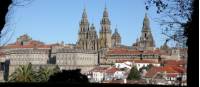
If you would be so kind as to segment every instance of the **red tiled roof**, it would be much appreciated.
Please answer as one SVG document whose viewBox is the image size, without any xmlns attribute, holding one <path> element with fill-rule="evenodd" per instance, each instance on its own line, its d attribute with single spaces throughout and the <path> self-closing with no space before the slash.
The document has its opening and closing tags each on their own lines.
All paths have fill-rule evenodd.
<svg viewBox="0 0 200 87">
<path fill-rule="evenodd" d="M 132 59 L 127 59 L 121 58 L 123 59 L 118 59 L 117 58 L 116 63 L 123 63 L 128 61 L 131 62 L 134 60 Z"/>
<path fill-rule="evenodd" d="M 94 69 L 90 70 L 90 72 L 104 72 L 110 67 L 95 67 Z"/>
<path fill-rule="evenodd" d="M 151 78 L 152 77 L 158 72 L 161 72 L 162 70 L 162 68 L 160 67 L 153 67 L 146 73 L 145 77 Z"/>
<path fill-rule="evenodd" d="M 163 68 L 162 66 L 162 71 L 166 71 L 166 73 L 180 73 L 173 68 L 175 67 L 165 66 Z"/>
<path fill-rule="evenodd" d="M 35 48 L 33 47 L 40 48 L 50 48 L 50 46 L 48 45 L 38 45 L 30 44 L 28 45 L 8 45 L 4 47 L 7 48 Z"/>
<path fill-rule="evenodd" d="M 167 55 L 169 54 L 164 51 L 158 50 L 144 50 L 146 51 L 133 50 L 122 48 L 110 48 L 108 52 L 108 54 L 132 54 L 136 55 L 143 54 L 150 55 L 154 54 L 161 55 Z"/>
<path fill-rule="evenodd" d="M 173 69 L 180 73 L 182 73 L 186 72 L 186 69 L 183 67 L 173 67 Z"/>
<path fill-rule="evenodd" d="M 111 48 L 113 49 L 109 49 L 108 54 L 141 54 L 143 52 L 136 50 L 131 50 L 120 48 Z"/>
<path fill-rule="evenodd" d="M 120 69 L 114 68 L 116 67 L 113 67 L 109 68 L 107 71 L 106 69 L 106 73 L 114 73 Z"/>
<path fill-rule="evenodd" d="M 151 60 L 132 60 L 136 63 L 159 63 L 157 61 Z"/>
<path fill-rule="evenodd" d="M 156 73 L 160 72 L 173 73 L 182 73 L 183 71 L 182 72 L 183 68 L 181 70 L 181 67 L 169 66 L 165 66 L 163 67 L 153 67 L 149 70 L 145 76 L 146 77 L 153 77 Z"/>
<path fill-rule="evenodd" d="M 167 77 L 177 77 L 178 74 L 174 73 L 169 73 L 171 74 L 167 74 Z"/>
<path fill-rule="evenodd" d="M 187 62 L 186 61 L 182 60 L 165 60 L 164 63 L 165 66 L 178 66 L 183 65 Z"/>
<path fill-rule="evenodd" d="M 144 54 L 152 54 L 163 55 L 167 55 L 169 54 L 165 52 L 160 50 L 147 50 L 142 53 Z"/>
<path fill-rule="evenodd" d="M 126 84 L 144 84 L 145 82 L 145 80 L 127 80 Z M 124 80 L 113 80 L 109 81 L 106 81 L 106 83 L 113 83 L 124 84 Z"/>
</svg>

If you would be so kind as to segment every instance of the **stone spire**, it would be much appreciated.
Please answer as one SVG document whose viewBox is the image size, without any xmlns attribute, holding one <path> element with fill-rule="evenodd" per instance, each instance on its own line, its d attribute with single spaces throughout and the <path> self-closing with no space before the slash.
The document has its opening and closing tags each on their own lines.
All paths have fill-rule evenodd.
<svg viewBox="0 0 200 87">
<path fill-rule="evenodd" d="M 138 48 L 142 50 L 147 50 L 154 49 L 155 45 L 155 43 L 151 32 L 149 19 L 147 15 L 147 13 L 145 13 L 145 16 L 143 21 L 143 25 L 141 33 L 142 33 L 139 39 L 140 40 L 136 40 L 138 41 L 133 45 L 135 46 L 136 44 L 137 48 Z"/>
<path fill-rule="evenodd" d="M 103 17 L 108 17 L 108 14 L 107 7 L 105 7 L 103 15 Z"/>
<path fill-rule="evenodd" d="M 112 45 L 111 36 L 111 32 L 110 25 L 111 25 L 110 21 L 108 17 L 108 12 L 106 6 L 103 13 L 103 17 L 100 23 L 101 24 L 101 28 L 100 32 L 99 36 L 100 34 L 99 40 L 100 44 L 99 47 L 102 48 L 110 48 Z"/>
<path fill-rule="evenodd" d="M 86 8 L 84 8 L 82 16 L 82 18 L 87 18 Z"/>
<path fill-rule="evenodd" d="M 82 15 L 81 23 L 86 23 L 87 24 L 88 23 L 87 12 L 86 14 L 86 9 L 84 8 Z"/>
<path fill-rule="evenodd" d="M 143 22 L 143 26 L 142 31 L 150 31 L 150 26 L 149 19 L 147 15 L 147 13 L 145 13 L 145 16 Z"/>
<path fill-rule="evenodd" d="M 101 23 L 102 24 L 106 24 L 110 25 L 110 21 L 108 17 L 108 13 L 107 8 L 106 6 L 103 13 L 103 17 Z"/>
<path fill-rule="evenodd" d="M 86 9 L 84 8 L 82 15 L 81 22 L 80 20 L 79 26 L 80 30 L 79 28 L 79 34 L 78 32 L 79 36 L 77 44 L 80 48 L 85 49 L 87 49 L 87 44 L 88 44 L 87 40 L 88 38 L 89 24 L 87 16 Z"/>
</svg>

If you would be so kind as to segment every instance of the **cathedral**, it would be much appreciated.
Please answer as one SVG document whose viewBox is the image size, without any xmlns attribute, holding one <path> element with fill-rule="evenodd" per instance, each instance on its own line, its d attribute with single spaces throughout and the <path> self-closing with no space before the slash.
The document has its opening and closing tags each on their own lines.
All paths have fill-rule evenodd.
<svg viewBox="0 0 200 87">
<path fill-rule="evenodd" d="M 133 44 L 133 48 L 134 47 L 139 50 L 153 50 L 155 47 L 155 43 L 151 32 L 149 18 L 148 19 L 146 12 L 145 15 L 143 22 L 143 25 L 141 33 L 142 33 L 140 37 L 141 38 L 137 38 L 136 43 Z"/>
<path fill-rule="evenodd" d="M 79 36 L 77 43 L 77 47 L 81 49 L 88 50 L 97 50 L 102 48 L 106 48 L 119 47 L 121 43 L 121 37 L 116 28 L 115 31 L 113 35 L 112 36 L 111 26 L 110 28 L 111 24 L 111 23 L 109 19 L 109 16 L 107 8 L 105 7 L 103 14 L 103 17 L 100 22 L 101 28 L 100 32 L 99 33 L 99 37 L 97 36 L 97 32 L 96 32 L 94 24 L 89 25 L 91 24 L 89 23 L 86 11 L 86 9 L 84 9 L 82 14 L 82 18 L 79 25 L 80 29 L 79 28 L 78 38 Z"/>
<path fill-rule="evenodd" d="M 79 25 L 80 27 L 79 33 L 77 34 L 79 34 L 79 38 L 77 43 L 78 47 L 80 47 L 82 49 L 93 50 L 97 50 L 98 48 L 98 37 L 96 33 L 96 31 L 94 25 L 94 24 L 91 25 L 91 27 L 87 18 L 87 16 L 86 9 L 84 9 L 82 16 L 82 18 Z"/>
<path fill-rule="evenodd" d="M 117 27 L 115 30 L 113 34 L 112 35 L 111 26 L 111 21 L 109 20 L 109 16 L 107 8 L 105 7 L 103 14 L 103 16 L 100 22 L 101 28 L 99 33 L 99 37 L 97 36 L 97 32 L 96 32 L 94 24 L 91 24 L 89 23 L 87 13 L 85 7 L 82 14 L 82 18 L 79 25 L 80 29 L 79 28 L 78 38 L 79 36 L 76 46 L 78 47 L 76 48 L 87 50 L 96 50 L 104 48 L 112 48 L 121 47 L 121 37 L 119 33 L 118 32 Z M 146 13 L 145 12 L 145 16 L 143 21 L 143 25 L 140 38 L 139 37 L 133 45 L 132 48 L 139 50 L 152 50 L 155 48 L 155 44 L 152 33 L 151 32 L 149 20 Z"/>
<path fill-rule="evenodd" d="M 163 57 L 169 58 L 172 54 L 172 58 L 176 57 L 178 58 L 181 56 L 187 57 L 186 53 L 188 49 L 184 49 L 184 53 L 176 49 L 172 52 L 170 48 L 167 46 L 167 42 L 159 49 L 155 49 L 155 43 L 151 31 L 150 26 L 150 22 L 146 13 L 145 15 L 141 31 L 141 35 L 132 46 L 126 46 L 121 44 L 122 36 L 121 38 L 117 26 L 112 34 L 111 27 L 111 22 L 109 16 L 108 10 L 105 6 L 103 13 L 103 17 L 100 21 L 100 26 L 99 37 L 97 34 L 96 29 L 94 24 L 90 24 L 86 10 L 84 8 L 81 19 L 79 23 L 78 39 L 76 44 L 64 44 L 64 42 L 60 43 L 52 44 L 46 44 L 40 41 L 34 40 L 26 34 L 19 37 L 14 43 L 4 46 L 0 51 L 0 80 L 1 82 L 1 77 L 5 79 L 19 67 L 19 65 L 25 65 L 29 63 L 33 64 L 33 66 L 37 68 L 41 66 L 50 67 L 57 65 L 59 66 L 61 70 L 77 69 L 77 68 L 81 69 L 81 73 L 86 73 L 90 70 L 100 65 L 110 65 L 120 60 L 146 59 L 156 60 L 162 57 L 162 55 L 166 55 Z"/>
</svg>

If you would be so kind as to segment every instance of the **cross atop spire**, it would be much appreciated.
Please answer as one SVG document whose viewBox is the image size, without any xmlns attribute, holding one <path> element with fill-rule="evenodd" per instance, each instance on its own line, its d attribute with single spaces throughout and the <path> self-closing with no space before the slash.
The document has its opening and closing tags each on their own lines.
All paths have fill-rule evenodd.
<svg viewBox="0 0 200 87">
<path fill-rule="evenodd" d="M 82 18 L 87 18 L 86 8 L 84 6 L 83 15 L 82 13 Z"/>
<path fill-rule="evenodd" d="M 116 24 L 115 32 L 118 32 L 117 26 Z"/>
</svg>

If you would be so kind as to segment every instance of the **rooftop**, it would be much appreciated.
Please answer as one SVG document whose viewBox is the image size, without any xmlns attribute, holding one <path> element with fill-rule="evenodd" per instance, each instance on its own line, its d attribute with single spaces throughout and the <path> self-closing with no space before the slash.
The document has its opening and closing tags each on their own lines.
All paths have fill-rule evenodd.
<svg viewBox="0 0 200 87">
<path fill-rule="evenodd" d="M 145 77 L 149 78 L 153 78 L 152 77 L 159 72 L 164 72 L 173 74 L 171 73 L 180 73 L 184 72 L 184 69 L 180 67 L 168 66 L 163 66 L 161 67 L 153 67 L 149 70 L 145 76 Z"/>
<path fill-rule="evenodd" d="M 154 60 L 146 60 L 142 59 L 144 60 L 133 60 L 133 62 L 138 63 L 160 63 Z"/>
</svg>

